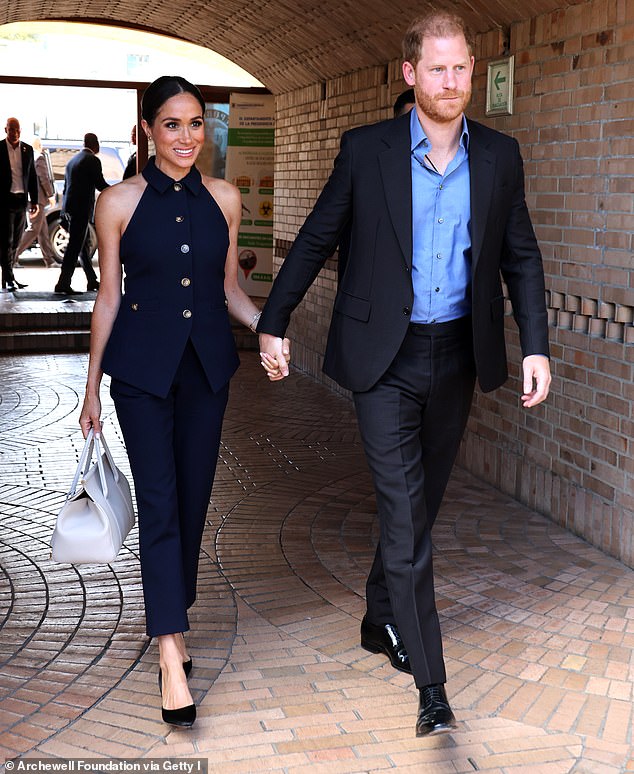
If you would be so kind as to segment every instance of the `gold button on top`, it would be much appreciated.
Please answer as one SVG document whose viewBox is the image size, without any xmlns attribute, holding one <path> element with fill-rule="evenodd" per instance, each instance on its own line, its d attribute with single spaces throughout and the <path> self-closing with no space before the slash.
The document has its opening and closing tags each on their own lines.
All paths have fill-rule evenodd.
<svg viewBox="0 0 634 774">
<path fill-rule="evenodd" d="M 182 190 L 182 186 L 181 184 L 177 182 L 176 184 L 175 182 L 173 187 L 176 192 L 178 192 Z"/>
<path fill-rule="evenodd" d="M 184 318 L 188 319 L 191 318 L 192 314 L 192 313 L 189 309 L 185 309 L 182 314 Z"/>
<path fill-rule="evenodd" d="M 184 221 L 184 216 L 179 216 L 181 215 L 177 216 L 176 215 L 175 221 L 176 219 L 176 222 L 180 223 Z"/>
<path fill-rule="evenodd" d="M 137 303 L 133 303 L 132 305 L 131 303 L 131 308 L 133 311 L 137 311 L 138 309 L 138 305 Z"/>
<path fill-rule="evenodd" d="M 186 254 L 187 253 L 190 251 L 190 248 L 188 244 L 183 244 L 180 249 L 182 253 Z"/>
<path fill-rule="evenodd" d="M 181 284 L 183 287 L 187 287 L 190 286 L 191 282 L 192 281 L 188 278 L 186 277 L 181 279 Z"/>
</svg>

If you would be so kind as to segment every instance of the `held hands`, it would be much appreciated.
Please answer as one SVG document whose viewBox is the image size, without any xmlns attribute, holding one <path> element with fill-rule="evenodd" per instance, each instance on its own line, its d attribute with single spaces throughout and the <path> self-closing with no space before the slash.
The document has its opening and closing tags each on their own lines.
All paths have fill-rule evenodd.
<svg viewBox="0 0 634 774">
<path fill-rule="evenodd" d="M 548 394 L 551 381 L 550 367 L 548 358 L 543 355 L 532 355 L 524 358 L 522 363 L 523 373 L 523 389 L 524 393 L 521 397 L 524 407 L 527 408 L 534 406 L 545 400 Z"/>
<path fill-rule="evenodd" d="M 290 342 L 288 338 L 283 339 L 269 334 L 261 333 L 259 337 L 261 363 L 270 381 L 279 381 L 289 375 L 290 349 Z"/>
</svg>

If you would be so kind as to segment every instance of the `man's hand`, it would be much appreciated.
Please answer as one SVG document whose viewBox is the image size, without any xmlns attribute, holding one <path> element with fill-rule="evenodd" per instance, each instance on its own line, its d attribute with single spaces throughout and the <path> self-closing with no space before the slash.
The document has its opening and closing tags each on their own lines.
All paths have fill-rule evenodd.
<svg viewBox="0 0 634 774">
<path fill-rule="evenodd" d="M 523 373 L 523 389 L 524 393 L 521 397 L 524 407 L 527 408 L 534 406 L 545 400 L 548 394 L 551 381 L 549 359 L 543 355 L 532 355 L 524 358 L 522 363 Z"/>
<path fill-rule="evenodd" d="M 29 214 L 34 217 L 36 216 L 39 210 L 39 205 L 37 204 L 31 204 L 28 209 L 29 209 Z"/>
<path fill-rule="evenodd" d="M 273 381 L 281 380 L 289 375 L 289 369 L 288 364 L 290 360 L 290 341 L 286 338 L 283 339 L 269 334 L 261 333 L 259 337 L 261 363 L 265 370 L 269 379 Z"/>
</svg>

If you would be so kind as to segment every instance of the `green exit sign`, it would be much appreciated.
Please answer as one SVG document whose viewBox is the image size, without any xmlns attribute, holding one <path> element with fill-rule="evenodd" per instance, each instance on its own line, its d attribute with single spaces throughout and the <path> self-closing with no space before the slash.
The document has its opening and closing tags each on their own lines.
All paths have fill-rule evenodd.
<svg viewBox="0 0 634 774">
<path fill-rule="evenodd" d="M 488 63 L 486 111 L 486 116 L 505 115 L 511 115 L 513 110 L 514 55 L 506 58 Z"/>
</svg>

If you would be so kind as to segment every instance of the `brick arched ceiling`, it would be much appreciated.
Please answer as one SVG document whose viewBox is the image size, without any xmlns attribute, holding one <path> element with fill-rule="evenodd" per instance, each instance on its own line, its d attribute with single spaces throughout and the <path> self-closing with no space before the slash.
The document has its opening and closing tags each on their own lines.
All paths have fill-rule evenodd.
<svg viewBox="0 0 634 774">
<path fill-rule="evenodd" d="M 238 64 L 261 81 L 274 93 L 282 93 L 315 82 L 330 79 L 355 70 L 386 63 L 400 55 L 400 43 L 405 28 L 414 14 L 421 13 L 432 7 L 454 8 L 465 16 L 476 32 L 484 32 L 496 27 L 507 27 L 514 21 L 548 12 L 564 6 L 578 4 L 579 0 L 454 0 L 435 4 L 424 1 L 414 4 L 405 0 L 206 0 L 59 0 L 4 0 L 0 5 L 0 23 L 41 20 L 87 21 L 136 27 L 177 37 L 214 50 Z"/>
</svg>

